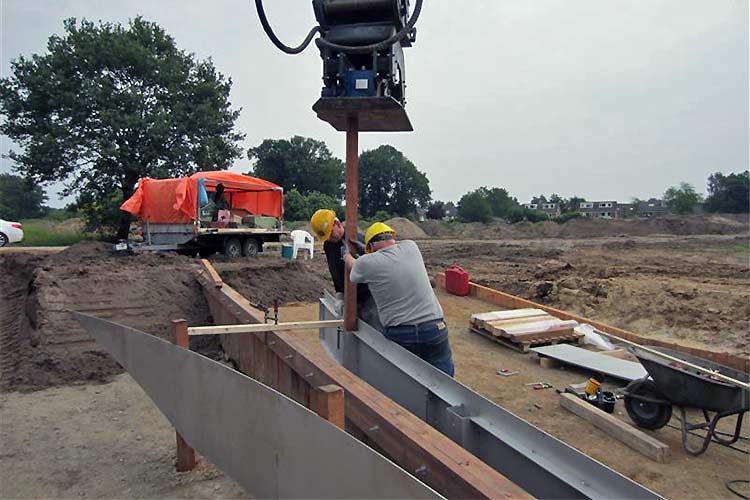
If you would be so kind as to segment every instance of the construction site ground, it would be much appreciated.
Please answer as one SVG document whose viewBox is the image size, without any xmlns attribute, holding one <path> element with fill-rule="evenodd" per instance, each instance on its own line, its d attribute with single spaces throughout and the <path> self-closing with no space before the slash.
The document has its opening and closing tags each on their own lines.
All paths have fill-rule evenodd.
<svg viewBox="0 0 750 500">
<path fill-rule="evenodd" d="M 207 463 L 190 473 L 174 472 L 174 433 L 166 420 L 132 380 L 93 343 L 69 317 L 67 311 L 78 308 L 164 337 L 170 320 L 185 316 L 194 326 L 212 322 L 200 289 L 193 280 L 195 260 L 170 254 L 118 256 L 104 243 L 82 243 L 51 255 L 44 251 L 25 252 L 0 250 L 2 313 L 0 328 L 0 442 L 0 497 L 207 497 L 236 498 L 245 495 L 239 487 Z M 470 272 L 473 281 L 650 336 L 750 356 L 750 238 L 746 230 L 730 234 L 621 236 L 566 239 L 422 239 L 418 241 L 431 275 L 456 262 Z M 546 380 L 558 388 L 586 379 L 581 371 L 541 368 L 532 355 L 514 352 L 467 331 L 470 314 L 496 309 L 489 304 L 439 293 L 451 331 L 458 380 L 521 417 L 658 492 L 672 498 L 732 498 L 724 483 L 728 479 L 749 479 L 749 456 L 713 444 L 702 457 L 689 457 L 681 448 L 678 430 L 666 427 L 652 434 L 672 447 L 672 460 L 665 464 L 651 462 L 560 407 L 554 390 L 535 391 L 522 384 Z M 317 319 L 316 297 L 330 284 L 324 259 L 319 254 L 311 261 L 290 263 L 270 252 L 255 260 L 212 259 L 223 279 L 252 301 L 269 304 L 276 298 L 283 300 L 282 321 Z M 191 347 L 217 359 L 223 358 L 215 342 L 195 342 Z M 500 377 L 495 373 L 503 367 L 521 372 L 514 377 Z M 629 423 L 622 406 L 619 402 L 615 413 Z M 311 343 L 317 344 L 316 332 L 306 332 Z"/>
</svg>

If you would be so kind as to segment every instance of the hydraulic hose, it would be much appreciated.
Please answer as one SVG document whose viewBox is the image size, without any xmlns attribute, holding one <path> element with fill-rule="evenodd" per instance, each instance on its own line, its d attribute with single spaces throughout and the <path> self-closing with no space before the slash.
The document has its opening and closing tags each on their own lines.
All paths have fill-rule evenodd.
<svg viewBox="0 0 750 500">
<path fill-rule="evenodd" d="M 406 25 L 399 32 L 387 39 L 377 43 L 363 46 L 349 46 L 336 44 L 321 38 L 316 39 L 316 45 L 333 50 L 350 54 L 364 54 L 382 50 L 387 48 L 409 35 L 412 32 L 421 12 L 423 0 L 417 0 L 412 14 Z"/>
<path fill-rule="evenodd" d="M 296 47 L 290 47 L 282 43 L 275 34 L 269 23 L 264 10 L 262 0 L 255 0 L 255 6 L 263 28 L 265 32 L 275 46 L 285 53 L 293 55 L 300 53 L 305 50 L 312 40 L 316 33 L 318 33 L 322 31 L 319 25 L 312 28 L 302 43 Z"/>
<path fill-rule="evenodd" d="M 406 25 L 397 33 L 387 39 L 377 43 L 364 46 L 349 46 L 336 44 L 321 38 L 316 39 L 316 44 L 321 47 L 350 54 L 364 54 L 382 50 L 389 47 L 407 36 L 412 32 L 421 12 L 423 0 L 417 0 L 412 14 Z M 312 28 L 302 43 L 296 47 L 290 47 L 282 43 L 275 34 L 269 23 L 265 13 L 262 0 L 255 0 L 256 9 L 264 31 L 275 46 L 285 53 L 290 54 L 298 54 L 305 50 L 312 40 L 316 33 L 322 33 L 322 29 L 319 25 Z"/>
</svg>

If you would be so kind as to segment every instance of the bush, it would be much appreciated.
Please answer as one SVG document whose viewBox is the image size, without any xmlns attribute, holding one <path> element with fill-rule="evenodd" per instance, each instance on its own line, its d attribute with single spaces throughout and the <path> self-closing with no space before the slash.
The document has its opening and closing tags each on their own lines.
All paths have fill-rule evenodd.
<svg viewBox="0 0 750 500">
<path fill-rule="evenodd" d="M 559 224 L 562 224 L 567 222 L 570 220 L 584 216 L 581 212 L 567 212 L 551 219 L 553 221 Z"/>
</svg>

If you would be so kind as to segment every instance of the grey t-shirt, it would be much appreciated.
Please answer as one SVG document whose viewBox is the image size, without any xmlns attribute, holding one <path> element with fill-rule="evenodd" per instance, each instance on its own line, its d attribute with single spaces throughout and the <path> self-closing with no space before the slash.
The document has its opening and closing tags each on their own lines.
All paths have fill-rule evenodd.
<svg viewBox="0 0 750 500">
<path fill-rule="evenodd" d="M 432 289 L 422 256 L 414 241 L 404 240 L 390 247 L 359 257 L 353 265 L 350 276 L 352 282 L 367 284 L 377 306 L 380 319 L 383 326 L 413 325 L 443 318 L 443 311 Z"/>
</svg>

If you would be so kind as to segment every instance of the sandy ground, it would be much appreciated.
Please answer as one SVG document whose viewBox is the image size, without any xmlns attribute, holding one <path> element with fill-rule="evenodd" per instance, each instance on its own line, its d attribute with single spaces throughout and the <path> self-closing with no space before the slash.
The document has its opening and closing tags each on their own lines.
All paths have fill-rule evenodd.
<svg viewBox="0 0 750 500">
<path fill-rule="evenodd" d="M 177 473 L 174 466 L 175 454 L 175 433 L 169 423 L 128 374 L 121 374 L 108 384 L 57 387 L 27 394 L 13 393 L 0 394 L 0 498 L 245 498 L 246 494 L 239 486 L 203 460 L 196 470 L 186 473 Z"/>
</svg>

